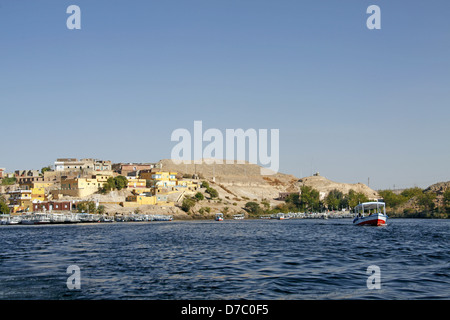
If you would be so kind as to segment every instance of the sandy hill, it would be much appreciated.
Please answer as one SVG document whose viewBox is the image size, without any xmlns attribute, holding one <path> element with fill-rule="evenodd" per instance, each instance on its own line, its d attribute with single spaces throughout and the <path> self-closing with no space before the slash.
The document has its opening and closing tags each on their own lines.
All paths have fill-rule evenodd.
<svg viewBox="0 0 450 320">
<path fill-rule="evenodd" d="M 214 183 L 220 187 L 219 194 L 225 190 L 227 196 L 233 195 L 236 197 L 246 197 L 252 199 L 259 199 L 264 198 L 272 202 L 278 197 L 280 192 L 295 192 L 299 191 L 302 185 L 310 186 L 321 192 L 326 194 L 332 190 L 336 189 L 346 194 L 352 189 L 357 192 L 361 192 L 367 195 L 368 199 L 375 199 L 379 198 L 378 193 L 361 183 L 354 184 L 344 183 L 340 183 L 329 180 L 322 176 L 313 176 L 300 179 L 292 175 L 280 173 L 276 173 L 272 175 L 261 175 L 261 167 L 257 165 L 248 163 L 242 164 L 182 164 L 176 165 L 170 160 L 160 160 L 161 169 L 165 171 L 174 171 L 185 174 L 196 174 L 210 182 Z"/>
<path fill-rule="evenodd" d="M 329 180 L 322 176 L 309 176 L 311 177 L 306 177 L 299 180 L 300 185 L 310 186 L 319 191 L 327 194 L 331 191 L 335 189 L 340 191 L 345 194 L 352 190 L 356 192 L 364 193 L 369 199 L 376 199 L 380 198 L 377 192 L 373 190 L 366 185 L 361 183 L 352 184 L 346 183 L 340 183 Z"/>
<path fill-rule="evenodd" d="M 165 159 L 160 161 L 162 171 L 172 171 L 189 175 L 198 175 L 201 180 L 205 180 L 217 186 L 219 194 L 223 193 L 223 196 L 244 197 L 251 199 L 257 199 L 261 200 L 263 198 L 269 200 L 277 198 L 280 192 L 293 192 L 298 191 L 298 178 L 292 175 L 280 173 L 276 173 L 272 175 L 261 175 L 261 166 L 249 163 L 240 164 L 236 163 L 230 164 L 209 164 L 205 163 L 199 164 L 175 164 L 170 160 Z"/>
</svg>

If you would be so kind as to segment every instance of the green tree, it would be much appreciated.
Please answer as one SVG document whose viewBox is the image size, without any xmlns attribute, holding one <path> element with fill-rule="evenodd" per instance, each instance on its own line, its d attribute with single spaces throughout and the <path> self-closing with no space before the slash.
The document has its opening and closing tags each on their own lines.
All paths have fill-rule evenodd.
<svg viewBox="0 0 450 320">
<path fill-rule="evenodd" d="M 413 188 L 409 188 L 402 191 L 401 195 L 407 199 L 408 200 L 414 198 L 412 197 L 417 197 L 423 194 L 423 190 L 421 188 L 415 187 Z"/>
<path fill-rule="evenodd" d="M 204 196 L 201 192 L 197 192 L 194 197 L 195 197 L 197 201 L 204 200 Z"/>
<path fill-rule="evenodd" d="M 342 192 L 336 189 L 334 189 L 329 192 L 325 199 L 325 204 L 327 205 L 328 209 L 337 209 L 341 208 L 342 202 L 342 201 L 344 198 L 344 196 Z"/>
<path fill-rule="evenodd" d="M 206 181 L 202 181 L 201 186 L 201 188 L 205 188 L 208 189 L 210 187 L 208 182 Z"/>
<path fill-rule="evenodd" d="M 95 203 L 92 201 L 86 201 L 79 203 L 77 206 L 77 211 L 81 213 L 82 212 L 87 213 L 94 214 L 98 211 L 97 210 Z"/>
<path fill-rule="evenodd" d="M 99 207 L 97 209 L 97 213 L 103 215 L 106 211 L 106 207 L 103 205 L 99 205 Z"/>
<path fill-rule="evenodd" d="M 122 176 L 118 176 L 114 178 L 115 187 L 118 191 L 119 190 L 126 188 L 128 185 L 128 179 L 126 177 Z"/>
<path fill-rule="evenodd" d="M 15 184 L 17 180 L 16 179 L 15 177 L 5 177 L 7 178 L 3 178 L 1 181 L 3 186 L 11 185 Z"/>
<path fill-rule="evenodd" d="M 292 211 L 296 211 L 301 209 L 300 206 L 301 208 L 300 194 L 298 193 L 292 193 L 288 195 L 286 199 L 285 198 L 286 207 L 283 207 L 283 210 Z"/>
<path fill-rule="evenodd" d="M 106 193 L 113 190 L 120 190 L 126 188 L 128 185 L 128 180 L 126 177 L 122 176 L 118 176 L 113 178 L 113 177 L 108 178 L 106 182 L 100 190 L 101 193 Z"/>
<path fill-rule="evenodd" d="M 113 177 L 111 177 L 107 179 L 107 180 L 103 185 L 103 186 L 100 191 L 103 193 L 106 193 L 110 191 L 115 189 L 115 181 Z"/>
<path fill-rule="evenodd" d="M 352 208 L 356 207 L 359 204 L 364 202 L 368 202 L 368 197 L 363 193 L 358 193 L 353 190 L 350 190 L 346 197 L 347 197 L 348 205 Z"/>
<path fill-rule="evenodd" d="M 8 214 L 10 213 L 10 209 L 6 203 L 6 202 L 5 198 L 1 195 L 0 196 L 0 213 L 4 214 Z"/>
<path fill-rule="evenodd" d="M 319 191 L 309 186 L 302 186 L 301 188 L 300 203 L 300 207 L 310 211 L 318 210 L 320 206 L 320 195 Z"/>
<path fill-rule="evenodd" d="M 51 170 L 50 166 L 46 166 L 48 167 L 44 167 L 41 169 L 41 173 L 43 174 L 48 171 L 52 171 Z"/>
<path fill-rule="evenodd" d="M 436 198 L 436 194 L 432 192 L 426 192 L 428 193 L 423 193 L 417 197 L 417 201 L 418 205 L 422 206 L 425 210 L 432 210 L 435 208 L 435 204 L 434 201 Z"/>
<path fill-rule="evenodd" d="M 194 205 L 195 205 L 196 201 L 192 198 L 188 197 L 185 197 L 183 200 L 182 204 L 181 209 L 186 212 L 189 212 Z"/>
<path fill-rule="evenodd" d="M 219 196 L 219 195 L 216 189 L 210 187 L 206 189 L 206 193 L 208 193 L 209 194 L 211 198 L 215 198 Z"/>
<path fill-rule="evenodd" d="M 403 204 L 408 200 L 407 196 L 403 195 L 403 193 L 401 194 L 397 194 L 395 193 L 391 190 L 382 190 L 378 192 L 383 199 L 386 204 L 386 206 L 394 209 L 399 206 Z"/>
<path fill-rule="evenodd" d="M 259 205 L 258 203 L 254 202 L 247 202 L 244 209 L 251 214 L 255 215 L 259 215 L 263 213 L 263 211 Z"/>
</svg>

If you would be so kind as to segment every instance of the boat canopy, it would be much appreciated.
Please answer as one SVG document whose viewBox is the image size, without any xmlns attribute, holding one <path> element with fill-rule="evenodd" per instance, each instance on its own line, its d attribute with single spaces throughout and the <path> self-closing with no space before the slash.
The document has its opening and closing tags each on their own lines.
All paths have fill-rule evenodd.
<svg viewBox="0 0 450 320">
<path fill-rule="evenodd" d="M 373 209 L 385 208 L 385 203 L 383 202 L 366 202 L 364 203 L 358 204 L 355 208 L 356 211 L 370 210 Z"/>
</svg>

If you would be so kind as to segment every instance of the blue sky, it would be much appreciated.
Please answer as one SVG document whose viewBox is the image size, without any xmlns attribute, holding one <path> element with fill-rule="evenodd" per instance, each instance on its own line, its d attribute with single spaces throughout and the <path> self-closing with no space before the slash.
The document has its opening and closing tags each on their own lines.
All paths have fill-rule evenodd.
<svg viewBox="0 0 450 320">
<path fill-rule="evenodd" d="M 204 129 L 280 129 L 280 172 L 306 177 L 316 170 L 331 180 L 353 183 L 369 181 L 372 188 L 427 186 L 436 182 L 450 180 L 450 148 L 447 140 L 450 135 L 450 34 L 450 1 L 312 0 L 245 0 L 93 1 L 26 1 L 0 0 L 0 101 L 2 144 L 0 151 L 0 165 L 9 171 L 28 168 L 39 169 L 60 157 L 94 157 L 113 161 L 150 162 L 169 157 L 175 142 L 170 141 L 171 132 L 178 128 L 193 129 L 194 120 L 202 120 Z M 367 7 L 374 4 L 381 7 L 381 30 L 370 30 L 366 28 Z M 68 30 L 66 8 L 73 3 L 81 8 L 81 30 Z"/>
</svg>

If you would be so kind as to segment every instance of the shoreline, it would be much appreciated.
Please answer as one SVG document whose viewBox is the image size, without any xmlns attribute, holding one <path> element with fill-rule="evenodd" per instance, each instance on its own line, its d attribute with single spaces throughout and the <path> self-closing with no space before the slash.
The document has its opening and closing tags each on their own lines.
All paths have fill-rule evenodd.
<svg viewBox="0 0 450 320">
<path fill-rule="evenodd" d="M 250 221 L 273 220 L 281 220 L 274 218 L 250 217 L 242 219 L 226 218 L 222 221 L 217 221 L 213 218 L 199 218 L 182 219 L 176 218 L 156 220 L 130 220 L 126 221 L 113 219 L 109 221 L 103 221 L 99 220 L 93 221 L 84 221 L 62 222 L 56 222 L 52 221 L 48 222 L 24 223 L 19 222 L 17 223 L 1 223 L 0 226 L 28 226 L 71 225 L 94 225 L 115 224 L 119 224 L 123 223 L 128 224 L 132 223 L 137 224 L 149 223 L 166 222 L 184 222 L 182 221 L 191 222 L 206 222 L 206 221 L 219 223 L 225 221 Z M 426 220 L 447 220 L 447 218 L 419 217 L 389 217 L 390 220 L 401 220 L 405 219 Z M 318 220 L 323 222 L 323 220 L 347 220 L 351 221 L 353 219 L 349 217 L 343 217 L 339 218 L 331 218 L 327 219 L 319 218 L 296 218 L 280 219 L 283 220 Z"/>
</svg>

